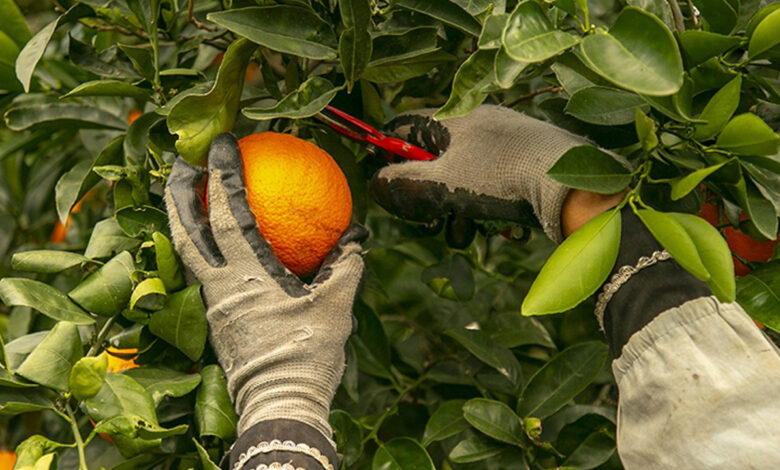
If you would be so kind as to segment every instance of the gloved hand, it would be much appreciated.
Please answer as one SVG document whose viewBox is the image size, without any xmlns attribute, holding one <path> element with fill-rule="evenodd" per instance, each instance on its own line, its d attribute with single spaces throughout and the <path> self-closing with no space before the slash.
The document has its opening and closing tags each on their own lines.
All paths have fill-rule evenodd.
<svg viewBox="0 0 780 470">
<path fill-rule="evenodd" d="M 366 235 L 365 229 L 357 225 L 349 227 L 326 260 L 311 284 L 307 285 L 281 265 L 260 233 L 246 200 L 241 157 L 235 137 L 223 133 L 213 140 L 208 157 L 208 215 L 203 207 L 202 196 L 207 172 L 192 166 L 179 158 L 174 164 L 165 189 L 165 198 L 174 244 L 184 263 L 201 283 L 207 311 L 210 341 L 226 374 L 229 393 L 239 415 L 238 435 L 261 421 L 290 420 L 304 423 L 316 429 L 331 443 L 332 431 L 328 423 L 330 404 L 342 377 L 345 364 L 344 346 L 353 328 L 352 307 L 364 270 L 359 243 Z"/>
<path fill-rule="evenodd" d="M 435 110 L 429 109 L 399 116 L 389 123 L 386 131 L 440 156 L 436 160 L 427 162 L 411 161 L 390 165 L 378 171 L 371 181 L 371 189 L 379 205 L 399 217 L 424 222 L 452 215 L 458 218 L 493 219 L 516 222 L 525 225 L 540 224 L 548 236 L 556 242 L 561 242 L 561 208 L 569 189 L 546 176 L 546 172 L 569 148 L 588 143 L 584 139 L 552 125 L 506 108 L 492 105 L 483 105 L 464 117 L 435 122 L 431 116 Z"/>
</svg>

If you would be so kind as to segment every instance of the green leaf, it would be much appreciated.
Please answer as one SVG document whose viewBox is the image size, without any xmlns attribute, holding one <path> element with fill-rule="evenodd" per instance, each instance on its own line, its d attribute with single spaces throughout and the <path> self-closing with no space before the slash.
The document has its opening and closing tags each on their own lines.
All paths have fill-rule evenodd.
<svg viewBox="0 0 780 470">
<path fill-rule="evenodd" d="M 418 27 L 399 32 L 391 32 L 378 35 L 373 38 L 373 44 L 371 58 L 369 64 L 372 68 L 382 64 L 394 62 L 403 63 L 409 59 L 428 54 L 437 50 L 436 28 L 428 27 Z"/>
<path fill-rule="evenodd" d="M 349 466 L 353 464 L 359 460 L 363 452 L 363 429 L 362 425 L 350 416 L 347 412 L 340 410 L 333 410 L 330 414 L 329 421 L 333 429 L 334 435 L 334 439 L 337 445 L 338 452 L 342 454 L 344 465 Z"/>
<path fill-rule="evenodd" d="M 42 390 L 25 390 L 2 388 L 0 391 L 0 416 L 11 416 L 31 412 L 46 410 L 55 408 L 54 402 L 50 399 L 49 394 Z"/>
<path fill-rule="evenodd" d="M 115 214 L 116 223 L 126 235 L 130 237 L 137 237 L 143 234 L 151 234 L 161 230 L 166 230 L 168 226 L 167 214 L 163 211 L 153 206 L 146 205 L 141 207 L 134 207 L 130 206 L 119 209 Z"/>
<path fill-rule="evenodd" d="M 103 384 L 105 378 L 108 363 L 106 355 L 102 354 L 97 357 L 84 357 L 78 360 L 70 371 L 69 380 L 69 389 L 77 400 L 84 400 L 92 397 L 97 394 Z"/>
<path fill-rule="evenodd" d="M 208 436 L 214 436 L 226 441 L 230 441 L 235 437 L 237 418 L 228 394 L 224 373 L 218 365 L 208 365 L 202 369 L 200 373 L 202 378 L 201 384 L 197 391 L 195 407 L 195 418 L 198 428 L 199 437 Z"/>
<path fill-rule="evenodd" d="M 300 85 L 297 89 L 286 96 L 275 105 L 269 108 L 244 108 L 241 113 L 250 119 L 263 120 L 282 117 L 296 119 L 308 117 L 315 115 L 327 106 L 341 88 L 335 86 L 326 79 L 319 77 L 312 77 Z"/>
<path fill-rule="evenodd" d="M 739 105 L 742 79 L 740 74 L 719 90 L 709 101 L 698 118 L 707 122 L 705 123 L 696 125 L 695 139 L 703 141 L 711 139 L 723 130 Z"/>
<path fill-rule="evenodd" d="M 463 417 L 474 427 L 488 436 L 499 441 L 519 446 L 523 446 L 523 432 L 521 419 L 514 411 L 505 404 L 498 401 L 481 398 L 475 398 L 470 400 L 463 405 Z"/>
<path fill-rule="evenodd" d="M 772 155 L 780 151 L 780 137 L 759 117 L 751 113 L 744 113 L 733 118 L 726 125 L 716 141 L 716 146 L 741 155 Z"/>
<path fill-rule="evenodd" d="M 594 34 L 586 37 L 581 44 L 582 57 L 588 66 L 608 81 L 634 92 L 652 96 L 664 96 L 674 94 L 683 85 L 683 72 L 682 61 L 677 44 L 670 30 L 655 16 L 632 7 L 626 7 L 619 15 L 609 32 L 598 31 Z"/>
<path fill-rule="evenodd" d="M 72 290 L 68 294 L 70 298 L 87 311 L 104 316 L 112 316 L 125 308 L 130 298 L 133 286 L 132 274 L 135 270 L 132 255 L 125 251 L 110 260 L 103 266 L 91 274 Z"/>
<path fill-rule="evenodd" d="M 727 243 L 717 230 L 705 220 L 694 215 L 681 213 L 667 213 L 670 217 L 674 218 L 684 229 L 693 242 L 700 258 L 710 276 L 707 285 L 716 297 L 722 302 L 726 303 L 735 301 L 735 285 L 733 260 Z"/>
<path fill-rule="evenodd" d="M 702 16 L 709 24 L 712 31 L 725 34 L 730 33 L 736 24 L 738 19 L 739 2 L 728 0 L 693 0 L 693 3 L 700 12 Z"/>
<path fill-rule="evenodd" d="M 352 335 L 350 339 L 351 344 L 355 347 L 359 361 L 360 370 L 369 374 L 386 378 L 390 378 L 390 346 L 381 322 L 375 312 L 363 302 L 359 300 L 354 304 L 353 314 L 357 320 L 358 329 L 356 335 Z"/>
<path fill-rule="evenodd" d="M 163 281 L 159 278 L 147 278 L 140 282 L 133 291 L 130 300 L 129 308 L 132 309 L 138 308 L 152 311 L 161 309 L 165 305 L 167 293 Z"/>
<path fill-rule="evenodd" d="M 597 148 L 590 145 L 582 145 L 569 149 L 548 171 L 547 176 L 567 186 L 588 191 L 596 192 L 602 194 L 615 194 L 626 188 L 631 181 L 630 171 L 611 156 Z"/>
<path fill-rule="evenodd" d="M 469 463 L 481 461 L 495 456 L 501 453 L 504 448 L 504 446 L 498 444 L 481 436 L 476 436 L 464 440 L 458 443 L 451 451 L 448 458 L 455 463 Z"/>
<path fill-rule="evenodd" d="M 465 329 L 456 329 L 446 330 L 444 334 L 453 338 L 466 348 L 470 352 L 479 359 L 494 368 L 505 377 L 516 387 L 522 386 L 523 380 L 523 374 L 519 363 L 512 352 L 508 349 L 495 345 L 487 334 L 478 330 L 471 330 Z"/>
<path fill-rule="evenodd" d="M 53 103 L 15 107 L 5 113 L 5 120 L 9 130 L 20 131 L 40 126 L 44 126 L 61 128 L 67 126 L 72 126 L 80 128 L 86 128 L 124 130 L 127 126 L 123 120 L 111 113 L 95 107 L 80 104 L 68 103 Z"/>
<path fill-rule="evenodd" d="M 176 148 L 181 156 L 189 163 L 195 165 L 203 165 L 212 139 L 217 135 L 231 130 L 235 122 L 242 90 L 245 71 L 250 57 L 256 46 L 246 40 L 240 39 L 233 42 L 225 53 L 213 86 L 206 94 L 191 94 L 181 99 L 170 111 L 167 118 L 168 127 L 171 133 L 177 134 L 179 138 L 176 142 Z M 233 14 L 241 10 L 232 10 L 224 13 Z"/>
<path fill-rule="evenodd" d="M 134 68 L 140 75 L 148 81 L 153 82 L 155 73 L 153 53 L 149 48 L 141 45 L 136 45 L 118 44 L 118 48 L 128 57 Z"/>
<path fill-rule="evenodd" d="M 635 111 L 635 129 L 643 149 L 648 152 L 658 146 L 658 138 L 656 134 L 656 123 L 654 119 L 644 114 L 644 112 L 638 108 Z"/>
<path fill-rule="evenodd" d="M 455 56 L 439 50 L 434 51 L 416 56 L 409 59 L 378 64 L 375 65 L 371 63 L 362 73 L 362 78 L 375 83 L 400 83 L 405 81 L 428 73 L 441 64 L 456 60 Z"/>
<path fill-rule="evenodd" d="M 753 34 L 757 26 L 768 16 L 775 11 L 780 8 L 780 6 L 776 3 L 770 3 L 759 10 L 753 15 L 745 29 L 746 36 L 750 38 Z"/>
<path fill-rule="evenodd" d="M 486 18 L 478 40 L 478 48 L 480 49 L 487 50 L 498 49 L 502 47 L 502 38 L 503 32 L 509 18 L 509 14 L 503 13 L 505 14 L 491 15 Z"/>
<path fill-rule="evenodd" d="M 537 345 L 553 349 L 557 348 L 548 330 L 536 319 L 522 316 L 520 310 L 513 310 L 494 315 L 493 314 L 484 326 L 484 330 L 496 344 L 506 348 L 513 348 L 526 345 Z"/>
<path fill-rule="evenodd" d="M 405 437 L 397 437 L 383 444 L 381 444 L 374 455 L 371 468 L 373 470 L 435 470 L 435 466 L 427 452 L 418 442 L 413 439 Z"/>
<path fill-rule="evenodd" d="M 666 25 L 670 28 L 674 28 L 674 21 L 671 9 L 668 3 L 664 0 L 628 0 L 626 2 L 629 6 L 636 7 L 654 15 L 660 19 Z"/>
<path fill-rule="evenodd" d="M 530 63 L 543 61 L 577 44 L 580 40 L 575 36 L 556 29 L 548 18 L 540 5 L 532 1 L 525 1 L 518 4 L 510 16 L 503 31 L 502 42 L 506 52 L 510 57 L 516 60 Z"/>
<path fill-rule="evenodd" d="M 637 95 L 612 88 L 597 86 L 593 86 L 578 90 L 572 95 L 564 111 L 585 122 L 600 125 L 619 125 L 634 122 L 635 118 L 635 110 L 647 107 L 644 99 Z"/>
<path fill-rule="evenodd" d="M 50 250 L 33 250 L 31 251 L 19 252 L 14 254 L 11 261 L 11 265 L 12 269 L 20 271 L 27 271 L 39 273 L 57 273 L 90 261 L 89 259 L 79 254 L 64 251 Z"/>
<path fill-rule="evenodd" d="M 670 181 L 671 189 L 671 198 L 674 200 L 678 200 L 684 197 L 694 189 L 698 187 L 704 179 L 721 168 L 731 161 L 727 160 L 718 164 L 697 170 L 686 175 Z"/>
<path fill-rule="evenodd" d="M 481 30 L 481 25 L 474 17 L 454 3 L 448 0 L 395 0 L 393 5 L 399 7 L 422 13 L 473 36 L 478 37 Z"/>
<path fill-rule="evenodd" d="M 211 459 L 208 453 L 196 439 L 192 438 L 193 443 L 195 444 L 201 465 L 203 470 L 220 470 L 220 467 L 215 464 Z"/>
<path fill-rule="evenodd" d="M 15 450 L 16 456 L 16 465 L 13 467 L 18 470 L 48 470 L 55 454 L 54 452 L 62 448 L 71 446 L 53 441 L 42 435 L 33 435 L 18 445 Z"/>
<path fill-rule="evenodd" d="M 158 274 L 159 277 L 162 281 L 167 292 L 173 292 L 185 286 L 185 282 L 182 269 L 175 251 L 171 243 L 167 237 L 160 232 L 155 232 L 151 235 L 155 245 L 155 256 Z"/>
<path fill-rule="evenodd" d="M 23 306 L 32 308 L 57 321 L 66 321 L 81 325 L 87 325 L 96 322 L 93 318 L 87 314 L 60 291 L 49 285 L 35 280 L 19 278 L 5 278 L 0 281 L 0 298 L 7 306 Z"/>
<path fill-rule="evenodd" d="M 426 424 L 421 443 L 427 448 L 431 443 L 442 440 L 457 434 L 469 428 L 470 426 L 463 416 L 463 407 L 466 401 L 461 399 L 450 400 L 440 404 L 431 416 Z"/>
<path fill-rule="evenodd" d="M 574 344 L 555 356 L 533 375 L 518 402 L 518 414 L 523 417 L 535 417 L 544 419 L 556 412 L 588 386 L 596 377 L 602 369 L 610 352 L 605 343 L 597 341 Z"/>
<path fill-rule="evenodd" d="M 129 163 L 142 164 L 147 154 L 147 147 L 149 143 L 149 135 L 150 129 L 165 119 L 165 117 L 153 112 L 143 115 L 135 120 L 129 127 L 123 143 L 123 149 Z"/>
<path fill-rule="evenodd" d="M 593 218 L 564 241 L 551 256 L 545 264 L 530 289 L 522 304 L 522 314 L 528 316 L 562 312 L 572 308 L 591 295 L 602 285 L 614 266 L 617 256 L 620 241 L 621 219 L 619 211 L 611 210 Z M 564 284 L 568 289 L 559 289 Z"/>
<path fill-rule="evenodd" d="M 488 95 L 484 90 L 491 84 L 493 77 L 493 65 L 494 51 L 478 50 L 467 59 L 460 67 L 454 77 L 452 88 L 448 101 L 434 114 L 435 118 L 441 120 L 464 116 L 478 107 Z"/>
<path fill-rule="evenodd" d="M 194 361 L 199 359 L 203 351 L 207 337 L 207 324 L 204 305 L 200 295 L 200 284 L 193 284 L 182 290 L 168 296 L 168 300 L 164 307 L 152 315 L 149 325 L 150 331 L 154 334 L 177 348 Z"/>
<path fill-rule="evenodd" d="M 599 430 L 588 435 L 570 455 L 564 462 L 564 465 L 579 469 L 585 470 L 595 468 L 609 460 L 616 451 L 615 444 L 615 439 L 603 430 Z"/>
<path fill-rule="evenodd" d="M 475 284 L 473 270 L 467 258 L 459 253 L 442 260 L 440 263 L 429 266 L 422 271 L 420 279 L 439 295 L 452 300 L 467 301 L 473 297 L 475 290 Z"/>
<path fill-rule="evenodd" d="M 699 279 L 706 282 L 710 279 L 710 275 L 703 263 L 694 242 L 683 226 L 673 217 L 669 214 L 649 209 L 641 209 L 635 212 L 656 239 L 682 267 Z"/>
<path fill-rule="evenodd" d="M 138 438 L 148 440 L 162 439 L 167 437 L 184 434 L 188 429 L 188 425 L 182 424 L 169 429 L 163 428 L 158 425 L 147 422 L 144 418 L 130 414 L 122 414 L 101 421 L 95 425 L 93 433 L 103 433 L 113 437 L 120 436 L 131 439 Z"/>
<path fill-rule="evenodd" d="M 65 224 L 72 208 L 93 186 L 99 182 L 101 178 L 92 170 L 97 166 L 113 164 L 119 164 L 122 160 L 122 148 L 123 136 L 118 136 L 109 142 L 97 156 L 92 160 L 81 161 L 60 177 L 55 187 L 55 202 L 58 216 L 61 223 Z"/>
<path fill-rule="evenodd" d="M 689 30 L 681 33 L 679 37 L 687 69 L 691 69 L 705 62 L 711 58 L 718 56 L 740 44 L 741 41 L 739 37 L 723 35 L 707 31 L 697 30 Z"/>
<path fill-rule="evenodd" d="M 54 327 L 28 356 L 16 371 L 17 374 L 31 381 L 63 392 L 68 391 L 70 371 L 73 366 L 83 356 L 82 345 L 76 324 L 65 321 L 60 321 Z"/>
<path fill-rule="evenodd" d="M 19 52 L 19 46 L 16 45 L 13 39 L 0 30 L 0 89 L 4 90 L 13 91 L 21 90 L 22 86 L 16 77 L 14 67 L 15 62 Z"/>
<path fill-rule="evenodd" d="M 59 99 L 83 97 L 94 97 L 98 96 L 103 97 L 108 96 L 127 97 L 146 102 L 152 99 L 152 91 L 132 84 L 117 80 L 107 80 L 105 79 L 86 82 L 79 85 L 66 94 L 61 96 Z"/>
<path fill-rule="evenodd" d="M 778 224 L 778 217 L 773 203 L 765 199 L 761 193 L 752 182 L 743 178 L 735 185 L 731 187 L 735 197 L 759 233 L 769 240 L 777 238 Z"/>
<path fill-rule="evenodd" d="M 339 42 L 339 54 L 345 76 L 351 86 L 358 79 L 370 60 L 372 50 L 371 49 L 372 44 L 370 35 L 366 30 L 362 29 L 348 28 L 341 34 Z"/>
<path fill-rule="evenodd" d="M 776 332 L 780 332 L 780 293 L 780 262 L 773 261 L 754 270 L 745 276 L 738 278 L 736 282 L 737 288 L 736 297 L 738 302 L 752 318 Z"/>
<path fill-rule="evenodd" d="M 23 47 L 28 40 L 31 39 L 32 35 L 28 27 L 23 15 L 13 0 L 0 0 L 0 10 L 3 16 L 3 20 L 0 24 L 0 32 L 5 33 L 8 37 L 14 41 L 19 48 Z"/>
<path fill-rule="evenodd" d="M 330 60 L 336 58 L 336 38 L 329 24 L 324 21 L 308 8 L 282 5 L 240 8 L 207 14 L 207 19 L 255 43 L 279 52 L 317 60 Z"/>
<path fill-rule="evenodd" d="M 176 398 L 184 396 L 193 391 L 201 383 L 201 375 L 196 373 L 190 374 L 177 371 L 160 366 L 150 366 L 146 366 L 132 369 L 123 372 L 123 374 L 132 378 L 144 387 L 151 396 L 156 406 L 160 404 L 165 397 L 171 397 Z"/>
<path fill-rule="evenodd" d="M 84 254 L 87 257 L 92 259 L 99 258 L 104 258 L 125 250 L 132 250 L 140 244 L 140 240 L 126 236 L 117 223 L 113 217 L 97 222 L 91 235 Z"/>
</svg>

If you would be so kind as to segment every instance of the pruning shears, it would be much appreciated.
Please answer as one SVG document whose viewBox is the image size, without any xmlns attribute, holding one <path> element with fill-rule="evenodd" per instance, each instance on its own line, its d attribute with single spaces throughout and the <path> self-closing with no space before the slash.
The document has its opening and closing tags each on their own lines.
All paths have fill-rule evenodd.
<svg viewBox="0 0 780 470">
<path fill-rule="evenodd" d="M 331 106 L 327 106 L 315 116 L 326 123 L 336 131 L 352 139 L 369 143 L 368 151 L 375 154 L 378 147 L 392 154 L 407 160 L 427 161 L 436 159 L 438 157 L 402 139 L 386 136 L 368 124 L 346 113 Z M 387 156 L 386 159 L 392 160 Z"/>
</svg>

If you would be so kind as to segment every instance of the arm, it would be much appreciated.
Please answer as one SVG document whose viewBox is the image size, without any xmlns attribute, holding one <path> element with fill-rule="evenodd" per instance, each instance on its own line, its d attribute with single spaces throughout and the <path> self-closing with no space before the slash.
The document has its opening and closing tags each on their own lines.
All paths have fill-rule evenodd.
<svg viewBox="0 0 780 470">
<path fill-rule="evenodd" d="M 774 468 L 780 460 L 780 402 L 773 397 L 780 384 L 780 355 L 737 304 L 718 304 L 706 286 L 662 254 L 657 261 L 627 279 L 606 305 L 602 323 L 614 359 L 613 368 L 620 395 L 618 415 L 618 452 L 626 469 L 709 468 Z M 428 111 L 400 118 L 390 126 L 403 137 L 439 153 L 436 161 L 400 163 L 378 171 L 371 184 L 379 204 L 398 216 L 424 221 L 452 214 L 482 219 L 522 220 L 518 217 L 528 206 L 549 237 L 558 242 L 590 219 L 620 202 L 622 195 L 605 196 L 566 188 L 545 176 L 547 171 L 567 149 L 586 141 L 557 128 L 515 112 L 492 106 L 483 106 L 464 118 L 433 122 Z M 621 245 L 614 273 L 622 266 L 635 266 L 640 258 L 663 250 L 629 208 L 623 209 Z"/>
<path fill-rule="evenodd" d="M 209 323 L 210 342 L 226 375 L 229 394 L 239 416 L 238 439 L 230 456 L 229 468 L 237 470 L 259 468 L 329 470 L 340 466 L 328 419 L 330 405 L 341 379 L 345 365 L 344 345 L 353 328 L 352 307 L 364 270 L 359 243 L 366 235 L 365 229 L 356 225 L 348 228 L 321 268 L 311 284 L 305 284 L 281 265 L 260 233 L 246 200 L 241 157 L 235 140 L 231 135 L 223 134 L 214 139 L 210 149 L 207 172 L 178 159 L 174 165 L 165 190 L 165 198 L 174 244 L 184 263 L 201 284 Z M 207 213 L 199 196 L 207 178 L 209 202 Z"/>
</svg>

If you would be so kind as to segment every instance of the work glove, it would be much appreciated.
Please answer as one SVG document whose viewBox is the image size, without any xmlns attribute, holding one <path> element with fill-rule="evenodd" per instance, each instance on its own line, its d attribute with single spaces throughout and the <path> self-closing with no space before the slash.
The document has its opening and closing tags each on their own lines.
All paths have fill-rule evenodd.
<svg viewBox="0 0 780 470">
<path fill-rule="evenodd" d="M 504 220 L 528 226 L 539 225 L 553 241 L 561 242 L 561 209 L 568 189 L 545 174 L 569 148 L 589 143 L 584 139 L 550 124 L 500 106 L 483 105 L 464 117 L 438 121 L 433 120 L 433 108 L 400 115 L 388 124 L 386 131 L 438 155 L 434 161 L 410 161 L 387 166 L 375 174 L 370 185 L 374 197 L 381 206 L 397 216 L 414 221 L 429 222 L 449 216 L 458 219 Z"/>
<path fill-rule="evenodd" d="M 306 284 L 280 264 L 260 232 L 246 199 L 241 156 L 235 138 L 227 133 L 213 139 L 208 156 L 208 171 L 190 165 L 179 157 L 174 164 L 165 189 L 165 198 L 174 245 L 183 262 L 200 283 L 207 310 L 210 342 L 226 375 L 229 394 L 239 416 L 238 429 L 239 436 L 257 423 L 268 422 L 277 430 L 279 420 L 304 423 L 320 432 L 332 446 L 332 431 L 328 423 L 329 408 L 345 368 L 345 343 L 353 330 L 352 308 L 364 270 L 359 243 L 368 233 L 358 225 L 350 226 L 325 261 L 311 284 Z M 202 199 L 207 178 L 208 214 Z M 284 440 L 290 437 L 273 436 Z"/>
</svg>

